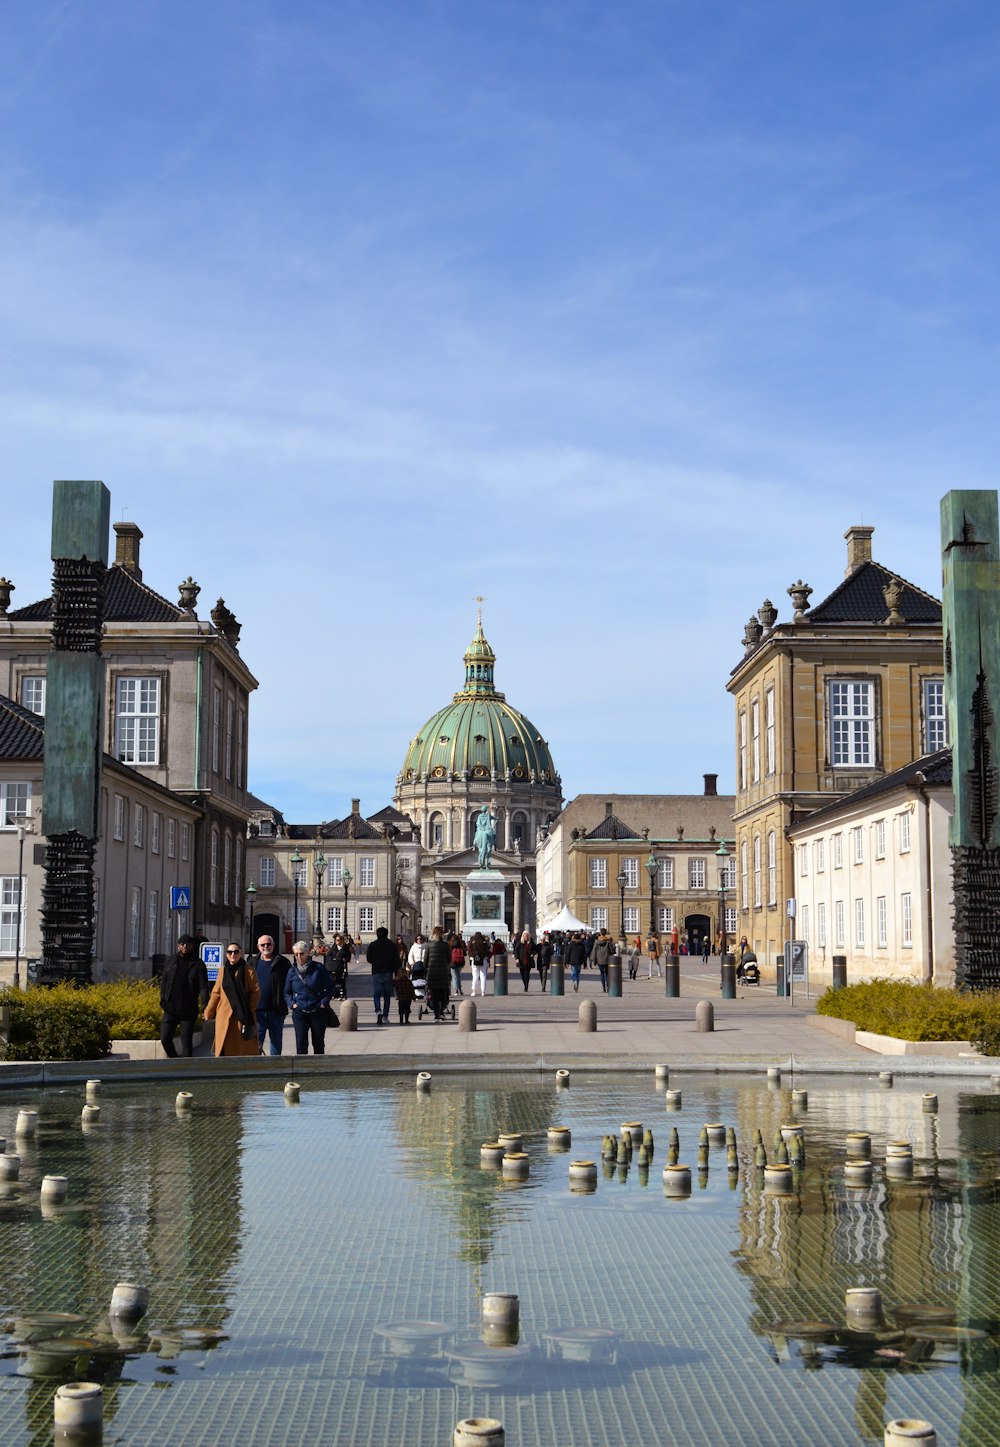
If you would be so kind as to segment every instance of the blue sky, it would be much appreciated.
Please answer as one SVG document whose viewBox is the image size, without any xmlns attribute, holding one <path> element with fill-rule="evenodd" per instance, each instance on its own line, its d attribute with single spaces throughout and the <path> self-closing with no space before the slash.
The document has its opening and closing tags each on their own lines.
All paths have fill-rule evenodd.
<svg viewBox="0 0 1000 1447">
<path fill-rule="evenodd" d="M 4 528 L 0 571 L 16 583 L 15 606 L 47 593 L 51 479 L 99 476 L 112 489 L 113 514 L 141 524 L 145 580 L 169 596 L 189 571 L 202 584 L 205 612 L 221 593 L 244 624 L 242 652 L 261 681 L 251 717 L 251 786 L 296 819 L 341 816 L 356 793 L 370 812 L 387 802 L 409 738 L 457 686 L 480 592 L 500 686 L 548 738 L 566 791 L 699 791 L 706 770 L 733 787 L 733 722 L 724 680 L 740 656 L 743 622 L 767 594 L 788 617 L 787 585 L 802 576 L 821 598 L 842 576 L 848 525 L 873 523 L 876 558 L 939 593 L 938 500 L 950 487 L 996 487 L 1000 468 L 998 256 L 1000 252 L 1000 12 L 989 3 L 707 0 L 349 3 L 38 0 L 6 11 L 0 47 L 0 420 Z"/>
</svg>

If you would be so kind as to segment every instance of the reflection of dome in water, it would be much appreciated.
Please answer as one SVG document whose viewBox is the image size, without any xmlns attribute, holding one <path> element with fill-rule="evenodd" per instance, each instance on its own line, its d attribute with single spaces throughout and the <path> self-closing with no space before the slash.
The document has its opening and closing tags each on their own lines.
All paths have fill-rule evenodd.
<svg viewBox="0 0 1000 1447">
<path fill-rule="evenodd" d="M 495 655 L 484 635 L 481 620 L 465 656 L 465 684 L 449 704 L 434 714 L 412 740 L 401 771 L 400 784 L 463 778 L 487 780 L 497 779 L 559 785 L 558 777 L 547 745 L 536 727 L 521 713 L 509 705 L 494 684 Z"/>
</svg>

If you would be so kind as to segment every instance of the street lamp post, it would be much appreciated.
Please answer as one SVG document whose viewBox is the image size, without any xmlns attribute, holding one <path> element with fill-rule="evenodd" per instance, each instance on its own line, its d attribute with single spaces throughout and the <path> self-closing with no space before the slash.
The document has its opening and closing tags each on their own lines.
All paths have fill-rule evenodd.
<svg viewBox="0 0 1000 1447">
<path fill-rule="evenodd" d="M 249 947 L 248 954 L 252 954 L 254 946 L 254 917 L 255 895 L 258 892 L 251 879 L 247 884 L 245 890 L 245 894 L 249 903 Z"/>
<path fill-rule="evenodd" d="M 728 864 L 730 856 L 723 839 L 716 854 L 719 864 L 719 882 L 720 956 L 720 960 L 727 954 L 727 934 L 725 914 L 725 901 L 728 884 Z"/>
<path fill-rule="evenodd" d="M 650 889 L 650 934 L 655 934 L 655 884 L 658 865 L 655 855 L 651 854 L 646 862 L 646 869 L 649 877 Z"/>
<path fill-rule="evenodd" d="M 317 942 L 323 942 L 323 931 L 321 921 L 321 909 L 322 885 L 327 863 L 322 851 L 314 858 L 314 869 L 316 880 L 316 914 L 314 934 Z"/>
<path fill-rule="evenodd" d="M 342 881 L 344 892 L 344 905 L 343 932 L 346 937 L 348 933 L 347 926 L 348 894 L 349 886 L 352 879 L 352 875 L 346 866 L 342 872 Z"/>
<path fill-rule="evenodd" d="M 296 848 L 290 858 L 294 892 L 293 917 L 293 925 L 292 929 L 293 939 L 298 933 L 298 895 L 300 879 L 299 870 L 304 858 Z"/>
<path fill-rule="evenodd" d="M 624 892 L 627 881 L 627 877 L 623 868 L 620 868 L 617 874 L 616 879 L 619 889 L 620 895 L 620 938 L 626 938 L 624 920 Z"/>
<path fill-rule="evenodd" d="M 15 989 L 20 988 L 20 958 L 23 909 L 23 864 L 25 837 L 29 826 L 20 821 L 17 829 L 19 845 L 18 885 L 15 950 L 15 959 L 13 979 L 13 985 Z"/>
</svg>

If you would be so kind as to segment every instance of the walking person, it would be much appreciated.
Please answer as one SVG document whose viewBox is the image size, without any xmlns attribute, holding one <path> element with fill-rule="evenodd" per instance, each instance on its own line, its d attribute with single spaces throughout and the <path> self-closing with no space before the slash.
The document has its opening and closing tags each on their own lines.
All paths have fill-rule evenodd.
<svg viewBox="0 0 1000 1447">
<path fill-rule="evenodd" d="M 538 942 L 536 954 L 536 963 L 540 981 L 540 986 L 543 993 L 546 991 L 547 981 L 549 970 L 553 956 L 553 946 L 548 934 L 546 932 Z"/>
<path fill-rule="evenodd" d="M 462 996 L 461 975 L 465 962 L 467 953 L 464 941 L 461 935 L 456 933 L 452 935 L 450 952 L 451 984 L 452 993 Z"/>
<path fill-rule="evenodd" d="M 469 952 L 471 963 L 472 978 L 471 995 L 475 996 L 477 983 L 479 984 L 481 997 L 485 996 L 485 986 L 487 977 L 489 960 L 489 943 L 481 932 L 476 932 L 470 943 Z"/>
<path fill-rule="evenodd" d="M 569 963 L 574 992 L 578 992 L 581 972 L 587 958 L 586 945 L 583 937 L 580 932 L 576 932 L 571 938 L 566 949 L 566 963 Z"/>
<path fill-rule="evenodd" d="M 204 1019 L 215 1020 L 214 1052 L 216 1056 L 256 1056 L 259 1052 L 256 1012 L 260 999 L 260 991 L 256 971 L 243 957 L 242 946 L 231 941 L 226 948 L 224 960 L 204 1011 Z"/>
<path fill-rule="evenodd" d="M 260 996 L 256 1013 L 258 1048 L 260 1055 L 264 1053 L 265 1040 L 269 1040 L 269 1052 L 271 1056 L 280 1056 L 282 1052 L 283 1026 L 287 1013 L 284 990 L 290 963 L 283 955 L 276 955 L 273 938 L 265 933 L 258 940 L 258 953 L 251 963 L 257 974 Z"/>
<path fill-rule="evenodd" d="M 711 938 L 710 933 L 706 930 L 702 943 L 702 953 L 703 963 L 707 965 L 711 952 Z"/>
<path fill-rule="evenodd" d="M 426 958 L 426 981 L 435 1023 L 443 1022 L 445 1010 L 448 1004 L 449 988 L 450 953 L 449 947 L 443 936 L 442 926 L 435 926 L 432 930 Z"/>
<path fill-rule="evenodd" d="M 648 979 L 653 979 L 653 971 L 655 967 L 657 977 L 663 977 L 660 962 L 660 944 L 657 936 L 651 929 L 646 942 L 646 951 L 648 962 Z"/>
<path fill-rule="evenodd" d="M 327 1029 L 329 1005 L 333 987 L 331 977 L 322 960 L 311 956 L 310 947 L 304 940 L 293 944 L 293 963 L 286 978 L 285 999 L 291 1012 L 296 1044 L 296 1055 L 307 1055 L 311 1038 L 314 1055 L 325 1055 L 325 1034 Z"/>
<path fill-rule="evenodd" d="M 393 977 L 400 962 L 397 946 L 389 940 L 388 929 L 381 925 L 376 932 L 376 938 L 368 947 L 366 958 L 371 967 L 373 999 L 376 1016 L 376 1025 L 381 1026 L 388 1023 Z"/>
<path fill-rule="evenodd" d="M 406 1024 L 410 1023 L 410 1011 L 416 992 L 406 964 L 401 960 L 392 981 L 397 1001 L 399 1024 Z"/>
<path fill-rule="evenodd" d="M 525 994 L 528 992 L 530 977 L 535 955 L 536 948 L 529 931 L 524 930 L 519 938 L 515 947 L 515 954 Z"/>
<path fill-rule="evenodd" d="M 181 1057 L 191 1057 L 193 1052 L 193 1032 L 199 1010 L 204 1008 L 210 995 L 205 965 L 198 956 L 193 935 L 185 934 L 178 938 L 176 956 L 166 964 L 160 979 L 160 1002 L 163 1013 L 160 1028 L 160 1041 L 168 1058 L 179 1058 L 174 1043 L 174 1033 L 179 1027 Z"/>
<path fill-rule="evenodd" d="M 598 969 L 603 993 L 607 993 L 608 983 L 608 963 L 614 951 L 614 944 L 606 929 L 602 928 L 594 944 L 591 956 L 592 961 Z"/>
<path fill-rule="evenodd" d="M 641 941 L 637 935 L 628 949 L 628 962 L 629 978 L 634 981 L 637 977 L 638 965 L 641 954 Z"/>
</svg>

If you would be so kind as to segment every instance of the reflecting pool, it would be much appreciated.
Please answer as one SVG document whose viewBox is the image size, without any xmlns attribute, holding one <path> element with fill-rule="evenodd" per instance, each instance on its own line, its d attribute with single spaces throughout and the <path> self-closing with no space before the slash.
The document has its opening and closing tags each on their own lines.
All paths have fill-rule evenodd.
<svg viewBox="0 0 1000 1447">
<path fill-rule="evenodd" d="M 416 1090 L 414 1077 L 305 1078 L 300 1104 L 285 1102 L 281 1078 L 262 1084 L 195 1082 L 192 1114 L 175 1111 L 175 1087 L 103 1086 L 99 1122 L 82 1124 L 83 1088 L 0 1095 L 0 1133 L 21 1157 L 20 1179 L 0 1181 L 0 1440 L 8 1447 L 51 1442 L 52 1396 L 60 1380 L 91 1379 L 105 1383 L 105 1441 L 140 1447 L 327 1444 L 444 1447 L 460 1418 L 497 1416 L 515 1447 L 651 1443 L 880 1444 L 887 1419 L 922 1416 L 934 1424 L 941 1444 L 1000 1443 L 999 1095 L 982 1086 L 897 1078 L 893 1087 L 838 1076 L 795 1077 L 809 1101 L 793 1105 L 791 1083 L 674 1072 L 682 1108 L 668 1110 L 664 1088 L 649 1075 L 574 1077 L 565 1090 L 551 1076 L 435 1076 L 429 1093 Z M 801 1124 L 807 1153 L 788 1197 L 768 1195 L 752 1157 L 756 1129 L 772 1162 L 781 1124 Z M 520 1300 L 520 1341 L 509 1349 L 483 1345 L 482 1296 L 515 1292 Z M 652 1165 L 602 1161 L 602 1138 L 631 1121 L 654 1132 Z M 480 1147 L 503 1132 L 520 1133 L 531 1174 L 517 1182 L 480 1163 Z M 112 1328 L 105 1313 L 118 1280 L 148 1285 L 150 1310 L 135 1329 Z M 858 1129 L 871 1134 L 872 1184 L 846 1184 L 845 1134 Z M 667 1199 L 661 1180 L 673 1126 L 691 1173 L 691 1196 Z M 845 1291 L 861 1284 L 880 1288 L 885 1313 L 867 1326 L 845 1321 Z M 708 1122 L 734 1128 L 739 1172 L 728 1170 L 725 1142 L 708 1146 L 708 1170 L 698 1170 L 699 1131 Z M 886 1142 L 912 1143 L 912 1177 L 886 1175 Z M 70 1179 L 66 1204 L 40 1204 L 40 1178 L 54 1172 Z M 569 1161 L 596 1162 L 596 1190 L 570 1189 Z M 38 1110 L 38 1134 L 14 1139 L 18 1107 Z M 570 1127 L 568 1151 L 547 1133 L 552 1126 Z M 938 1094 L 936 1112 L 923 1108 L 927 1090 Z"/>
</svg>

